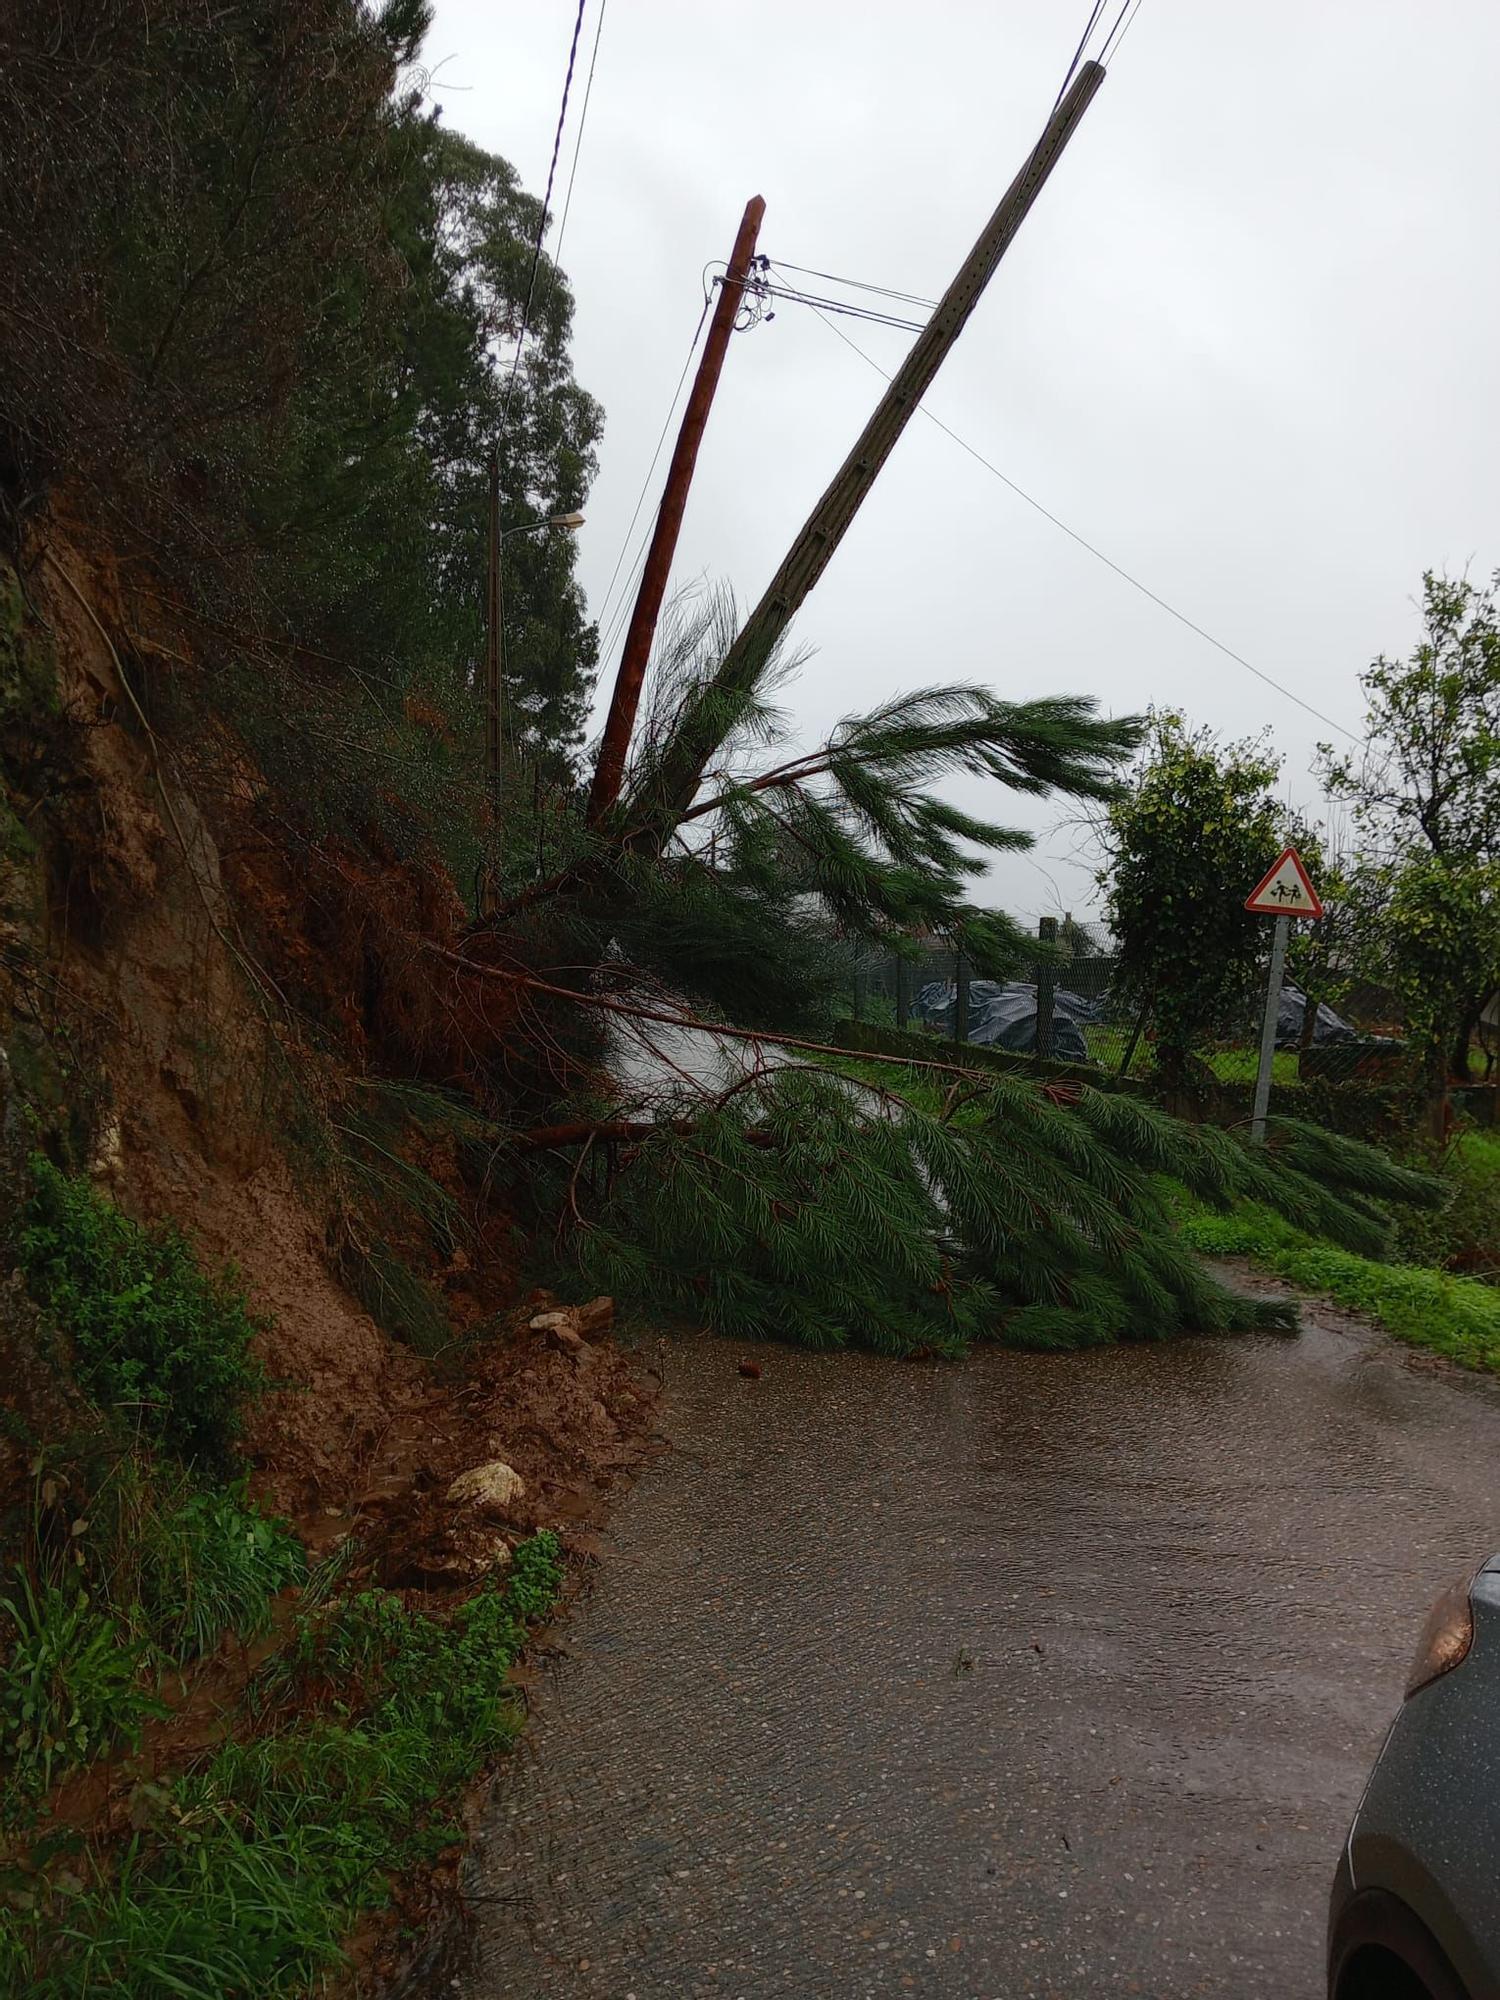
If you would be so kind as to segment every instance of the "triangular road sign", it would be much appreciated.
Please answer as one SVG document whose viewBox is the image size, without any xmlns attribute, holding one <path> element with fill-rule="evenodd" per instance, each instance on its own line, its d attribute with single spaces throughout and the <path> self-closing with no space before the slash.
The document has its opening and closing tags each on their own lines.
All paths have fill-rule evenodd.
<svg viewBox="0 0 1500 2000">
<path fill-rule="evenodd" d="M 1288 846 L 1245 903 L 1246 910 L 1264 914 L 1317 918 L 1323 916 L 1323 905 L 1295 848 Z"/>
</svg>

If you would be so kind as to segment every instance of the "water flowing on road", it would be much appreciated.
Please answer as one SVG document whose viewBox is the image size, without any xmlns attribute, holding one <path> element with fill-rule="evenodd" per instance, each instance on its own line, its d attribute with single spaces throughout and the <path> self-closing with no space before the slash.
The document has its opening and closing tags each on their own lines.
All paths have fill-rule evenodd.
<svg viewBox="0 0 1500 2000">
<path fill-rule="evenodd" d="M 756 1349 L 762 1379 L 740 1378 L 741 1349 L 705 1338 L 663 1344 L 665 1452 L 618 1507 L 601 1568 L 537 1694 L 534 1722 L 497 1788 L 470 1877 L 477 1961 L 461 1982 L 467 2000 L 687 2000 L 687 1996 L 1144 1996 L 1311 2000 L 1320 1994 L 1324 1901 L 1341 1834 L 1396 1704 L 1422 1614 L 1441 1586 L 1500 1546 L 1500 1389 L 1432 1369 L 1331 1313 L 1316 1313 L 1301 1337 L 1185 1342 L 1055 1357 L 986 1352 L 960 1368 Z"/>
</svg>

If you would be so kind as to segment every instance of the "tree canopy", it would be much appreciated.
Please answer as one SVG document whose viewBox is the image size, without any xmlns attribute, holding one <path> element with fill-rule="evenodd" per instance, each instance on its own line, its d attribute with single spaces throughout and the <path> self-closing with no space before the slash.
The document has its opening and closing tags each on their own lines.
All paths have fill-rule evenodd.
<svg viewBox="0 0 1500 2000">
<path fill-rule="evenodd" d="M 1159 1063 L 1179 1076 L 1195 1047 L 1243 1026 L 1249 1015 L 1266 945 L 1266 921 L 1243 908 L 1247 897 L 1291 833 L 1287 812 L 1274 794 L 1280 766 L 1263 741 L 1222 742 L 1206 729 L 1191 730 L 1180 715 L 1168 711 L 1154 718 L 1147 745 L 1128 782 L 1105 814 L 1099 831 L 1109 859 L 1099 878 L 1121 955 L 1115 977 L 1117 996 L 1152 1013 Z"/>
<path fill-rule="evenodd" d="M 1423 1068 L 1436 1088 L 1451 1074 L 1467 1077 L 1470 1039 L 1486 1004 L 1500 988 L 1500 614 L 1495 603 L 1500 577 L 1485 588 L 1428 572 L 1423 577 L 1423 638 L 1403 662 L 1379 656 L 1361 678 L 1367 701 L 1365 742 L 1356 751 L 1338 754 L 1322 745 L 1319 766 L 1331 796 L 1346 801 L 1365 848 L 1357 884 L 1364 907 L 1380 913 L 1366 944 L 1372 967 L 1402 992 Z"/>
</svg>

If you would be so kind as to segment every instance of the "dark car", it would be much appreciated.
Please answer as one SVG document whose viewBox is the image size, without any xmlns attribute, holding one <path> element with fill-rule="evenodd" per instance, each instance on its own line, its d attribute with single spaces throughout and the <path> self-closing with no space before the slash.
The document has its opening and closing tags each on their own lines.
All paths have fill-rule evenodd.
<svg viewBox="0 0 1500 2000">
<path fill-rule="evenodd" d="M 1495 1754 L 1500 1712 L 1500 1557 L 1493 1557 L 1476 1574 L 1443 1593 L 1424 1626 L 1403 1702 L 1357 1808 L 1337 1871 L 1329 1906 L 1328 2000 L 1500 2000 L 1500 1763 Z"/>
</svg>

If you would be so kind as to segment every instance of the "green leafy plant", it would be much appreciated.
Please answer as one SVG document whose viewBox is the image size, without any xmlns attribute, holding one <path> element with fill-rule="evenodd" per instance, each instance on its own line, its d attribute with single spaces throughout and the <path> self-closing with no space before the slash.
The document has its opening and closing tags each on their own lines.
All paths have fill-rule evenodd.
<svg viewBox="0 0 1500 2000">
<path fill-rule="evenodd" d="M 138 1558 L 139 1610 L 153 1646 L 174 1661 L 185 1662 L 211 1652 L 227 1632 L 246 1642 L 262 1634 L 270 1625 L 271 1603 L 277 1592 L 305 1576 L 305 1556 L 299 1540 L 284 1522 L 263 1514 L 249 1502 L 242 1484 L 222 1491 L 189 1492 L 153 1513 L 145 1523 Z"/>
<path fill-rule="evenodd" d="M 145 1648 L 122 1633 L 107 1609 L 96 1606 L 85 1589 L 33 1584 L 24 1572 L 17 1572 L 11 1591 L 0 1602 L 9 1629 L 0 1679 L 0 1760 L 7 1766 L 9 1802 L 12 1806 L 46 1791 L 63 1771 L 85 1763 L 121 1739 L 136 1747 L 145 1719 L 164 1712 L 158 1700 L 138 1683 Z"/>
<path fill-rule="evenodd" d="M 1386 940 L 1394 986 L 1404 1003 L 1412 1040 L 1431 1086 L 1441 1088 L 1451 1074 L 1467 1078 L 1470 1037 L 1483 1004 L 1500 985 L 1500 860 L 1475 860 L 1418 853 L 1390 870 L 1391 889 L 1386 912 Z"/>
<path fill-rule="evenodd" d="M 263 1386 L 263 1373 L 249 1352 L 260 1325 L 230 1273 L 215 1277 L 202 1272 L 182 1234 L 170 1225 L 149 1229 L 128 1218 L 81 1177 L 68 1177 L 39 1155 L 32 1160 L 32 1195 L 19 1241 L 21 1263 L 33 1296 L 54 1315 L 70 1341 L 75 1377 L 87 1395 L 184 1459 L 221 1471 L 229 1464 L 243 1400 Z"/>
<path fill-rule="evenodd" d="M 1214 1213 L 1179 1195 L 1175 1203 L 1184 1240 L 1205 1256 L 1245 1255 L 1305 1290 L 1326 1294 L 1340 1304 L 1363 1313 L 1404 1343 L 1434 1351 L 1468 1368 L 1500 1373 L 1500 1289 L 1442 1271 L 1363 1256 L 1320 1239 L 1255 1203 L 1243 1203 L 1227 1213 Z"/>
<path fill-rule="evenodd" d="M 1274 791 L 1280 767 L 1263 742 L 1221 743 L 1207 730 L 1190 731 L 1177 713 L 1154 717 L 1152 737 L 1132 779 L 1098 822 L 1110 862 L 1099 877 L 1121 953 L 1114 978 L 1114 997 L 1134 1009 L 1150 1003 L 1159 1065 L 1172 1081 L 1182 1080 L 1192 1053 L 1248 1022 L 1267 942 L 1266 921 L 1244 910 L 1246 897 L 1274 860 L 1290 829 Z"/>
<path fill-rule="evenodd" d="M 558 1540 L 545 1532 L 518 1546 L 507 1581 L 488 1584 L 445 1622 L 408 1609 L 388 1591 L 363 1592 L 306 1620 L 293 1640 L 294 1674 L 278 1685 L 299 1697 L 293 1720 L 267 1734 L 223 1743 L 200 1769 L 170 1784 L 138 1787 L 134 1815 L 139 1831 L 118 1865 L 61 1893 L 54 1880 L 33 1878 L 28 1905 L 0 1910 L 0 1967 L 34 2000 L 74 2000 L 83 1993 L 174 1994 L 181 2000 L 263 2000 L 301 1994 L 341 1961 L 344 1937 L 360 1913 L 388 1901 L 391 1873 L 430 1857 L 460 1837 L 440 1802 L 513 1738 L 521 1719 L 507 1679 L 531 1625 L 551 1607 L 563 1578 Z"/>
<path fill-rule="evenodd" d="M 1406 1212 L 1396 1218 L 1396 1250 L 1405 1263 L 1438 1267 L 1495 1285 L 1500 1284 L 1500 1142 L 1491 1133 L 1464 1129 L 1448 1144 L 1419 1147 L 1415 1163 L 1436 1174 L 1450 1193 L 1449 1203 L 1440 1210 Z"/>
<path fill-rule="evenodd" d="M 1367 700 L 1364 737 L 1358 751 L 1335 754 L 1330 745 L 1320 745 L 1320 773 L 1331 796 L 1346 802 L 1367 849 L 1365 868 L 1376 909 L 1389 905 L 1383 941 L 1412 1018 L 1430 1085 L 1439 1089 L 1450 1075 L 1467 1076 L 1470 1041 L 1488 1000 L 1500 987 L 1500 916 L 1496 912 L 1500 840 L 1500 576 L 1486 588 L 1428 571 L 1423 578 L 1423 636 L 1406 660 L 1378 657 L 1360 678 Z"/>
</svg>

